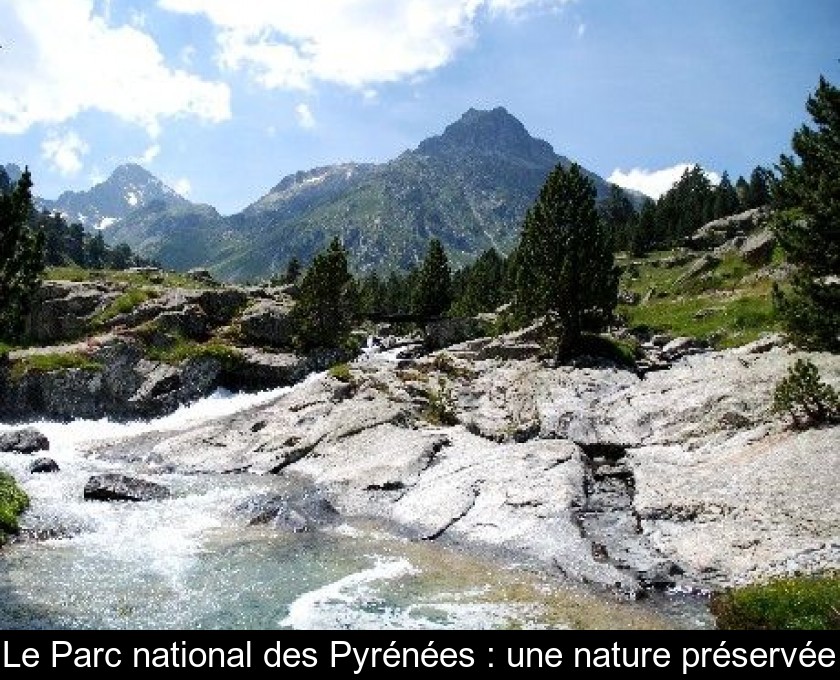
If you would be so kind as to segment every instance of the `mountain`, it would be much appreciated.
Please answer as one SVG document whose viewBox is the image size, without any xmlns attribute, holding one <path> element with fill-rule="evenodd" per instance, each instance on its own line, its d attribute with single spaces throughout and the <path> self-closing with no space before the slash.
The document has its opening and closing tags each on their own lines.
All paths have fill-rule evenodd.
<svg viewBox="0 0 840 680">
<path fill-rule="evenodd" d="M 301 171 L 285 177 L 264 196 L 238 213 L 224 218 L 213 207 L 191 204 L 137 165 L 121 166 L 107 181 L 84 193 L 65 192 L 52 206 L 89 225 L 109 226 L 104 232 L 108 243 L 125 242 L 141 255 L 174 269 L 207 266 L 223 279 L 238 280 L 262 279 L 282 270 L 293 256 L 306 263 L 336 235 L 349 250 L 353 267 L 359 272 L 411 267 L 424 257 L 430 238 L 441 239 L 455 267 L 471 261 L 491 246 L 506 254 L 516 244 L 524 214 L 533 203 L 549 172 L 559 163 L 568 167 L 572 161 L 556 153 L 548 142 L 530 136 L 524 125 L 502 107 L 489 110 L 470 109 L 442 132 L 388 162 L 379 164 L 347 163 Z M 588 170 L 600 200 L 608 195 L 610 184 Z M 628 194 L 637 205 L 639 196 Z"/>
<path fill-rule="evenodd" d="M 70 223 L 79 222 L 88 229 L 108 227 L 136 210 L 141 209 L 155 202 L 161 202 L 178 210 L 190 204 L 162 181 L 137 164 L 126 164 L 119 167 L 103 182 L 96 185 L 89 190 L 80 192 L 66 191 L 53 201 L 41 199 L 37 202 L 39 208 L 51 212 L 61 212 Z"/>
<path fill-rule="evenodd" d="M 293 255 L 306 262 L 336 234 L 349 249 L 353 265 L 360 271 L 410 267 L 423 258 L 430 238 L 441 239 L 455 265 L 466 263 L 491 246 L 507 254 L 518 240 L 521 221 L 551 170 L 559 163 L 568 167 L 572 161 L 555 153 L 549 143 L 531 137 L 522 123 L 501 107 L 488 111 L 469 110 L 440 135 L 427 139 L 390 162 L 378 165 L 345 165 L 320 168 L 285 178 L 265 196 L 229 221 L 231 228 L 246 239 L 247 247 L 229 249 L 224 259 L 213 263 L 220 274 L 230 278 L 253 278 L 281 270 Z M 609 183 L 589 172 L 600 199 L 608 195 Z"/>
</svg>

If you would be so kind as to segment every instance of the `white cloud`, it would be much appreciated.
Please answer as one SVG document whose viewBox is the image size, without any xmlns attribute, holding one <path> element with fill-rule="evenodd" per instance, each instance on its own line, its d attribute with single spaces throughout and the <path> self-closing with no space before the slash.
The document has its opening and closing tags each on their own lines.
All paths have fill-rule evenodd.
<svg viewBox="0 0 840 680">
<path fill-rule="evenodd" d="M 99 110 L 144 127 L 154 136 L 159 131 L 162 118 L 188 115 L 214 122 L 230 118 L 230 91 L 226 84 L 207 81 L 184 71 L 167 68 L 157 45 L 150 36 L 130 25 L 111 27 L 102 14 L 96 14 L 93 0 L 6 0 L 0 4 L 0 25 L 4 28 L 3 67 L 0 71 L 0 133 L 15 134 L 24 132 L 36 123 L 61 123 L 86 110 Z"/>
<path fill-rule="evenodd" d="M 295 108 L 298 124 L 305 129 L 312 129 L 316 126 L 316 122 L 311 110 L 308 105 L 304 103 L 300 103 Z"/>
<path fill-rule="evenodd" d="M 169 11 L 206 16 L 218 29 L 219 62 L 224 68 L 248 71 L 256 81 L 266 88 L 308 89 L 316 82 L 330 82 L 361 89 L 373 84 L 396 81 L 432 71 L 449 62 L 457 52 L 473 43 L 477 24 L 482 17 L 517 16 L 527 10 L 546 10 L 555 9 L 574 0 L 387 0 L 309 0 L 305 3 L 214 0 L 158 0 L 159 6 Z"/>
<path fill-rule="evenodd" d="M 608 181 L 626 189 L 633 189 L 641 192 L 652 198 L 657 199 L 671 188 L 681 177 L 686 170 L 692 168 L 694 164 L 682 163 L 671 167 L 653 171 L 639 168 L 634 168 L 626 172 L 616 168 L 608 178 Z M 720 176 L 712 171 L 705 170 L 705 174 L 714 185 L 720 181 Z"/>
<path fill-rule="evenodd" d="M 577 29 L 577 35 L 580 39 L 581 38 L 583 37 L 586 31 L 586 24 L 582 22 L 578 24 Z"/>
<path fill-rule="evenodd" d="M 132 161 L 143 165 L 149 164 L 161 153 L 161 146 L 158 144 L 153 144 L 144 151 L 142 155 L 133 158 Z"/>
<path fill-rule="evenodd" d="M 172 189 L 181 196 L 185 198 L 190 194 L 192 190 L 192 186 L 190 180 L 186 178 L 181 178 L 176 180 L 172 185 Z"/>
<path fill-rule="evenodd" d="M 78 173 L 83 167 L 81 157 L 89 152 L 89 145 L 79 137 L 77 133 L 70 131 L 63 134 L 51 133 L 41 144 L 42 157 L 50 162 L 51 167 L 64 175 L 70 175 Z"/>
</svg>

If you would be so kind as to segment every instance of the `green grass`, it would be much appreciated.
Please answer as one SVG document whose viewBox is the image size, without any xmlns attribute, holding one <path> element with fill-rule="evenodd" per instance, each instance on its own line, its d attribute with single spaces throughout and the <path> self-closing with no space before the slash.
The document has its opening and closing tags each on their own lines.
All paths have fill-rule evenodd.
<svg viewBox="0 0 840 680">
<path fill-rule="evenodd" d="M 719 629 L 779 630 L 786 629 L 815 630 L 840 630 L 840 574 L 829 574 L 822 576 L 780 578 L 765 584 L 752 585 L 728 590 L 712 597 L 711 608 Z"/>
<path fill-rule="evenodd" d="M 87 355 L 80 352 L 64 352 L 66 353 L 43 354 L 36 354 L 13 360 L 10 375 L 13 380 L 18 380 L 29 373 L 46 373 L 59 370 L 78 369 L 96 371 L 102 370 L 101 364 L 93 360 Z"/>
<path fill-rule="evenodd" d="M 657 266 L 656 262 L 674 254 L 654 253 L 646 258 L 636 259 L 623 276 L 621 287 L 643 296 L 653 287 L 655 293 L 650 300 L 636 305 L 621 305 L 617 310 L 629 327 L 646 329 L 675 336 L 688 336 L 700 338 L 719 349 L 743 345 L 757 339 L 764 333 L 777 331 L 781 328 L 774 311 L 769 280 L 745 284 L 745 277 L 756 270 L 735 253 L 726 254 L 720 263 L 708 272 L 690 280 L 680 282 L 679 278 L 691 267 L 691 263 L 674 267 Z"/>
<path fill-rule="evenodd" d="M 47 267 L 44 276 L 45 280 L 61 280 L 81 282 L 92 281 L 103 281 L 115 283 L 124 283 L 135 287 L 148 286 L 173 287 L 199 289 L 205 286 L 184 274 L 175 272 L 165 271 L 155 274 L 149 273 L 133 272 L 126 270 L 93 270 L 75 266 L 67 267 Z"/>
<path fill-rule="evenodd" d="M 178 365 L 185 360 L 204 357 L 212 357 L 218 359 L 224 368 L 229 369 L 235 368 L 242 361 L 242 354 L 234 347 L 218 341 L 211 341 L 203 343 L 185 339 L 177 336 L 173 336 L 171 345 L 164 347 L 148 347 L 146 351 L 147 356 L 151 359 L 174 365 Z"/>
<path fill-rule="evenodd" d="M 6 542 L 8 534 L 12 534 L 18 532 L 18 516 L 29 507 L 29 499 L 25 492 L 18 486 L 14 478 L 0 469 L 0 547 Z"/>
<path fill-rule="evenodd" d="M 157 296 L 157 292 L 151 289 L 145 288 L 131 288 L 115 299 L 93 319 L 93 324 L 101 326 L 117 316 L 131 312 L 143 303 Z"/>
</svg>

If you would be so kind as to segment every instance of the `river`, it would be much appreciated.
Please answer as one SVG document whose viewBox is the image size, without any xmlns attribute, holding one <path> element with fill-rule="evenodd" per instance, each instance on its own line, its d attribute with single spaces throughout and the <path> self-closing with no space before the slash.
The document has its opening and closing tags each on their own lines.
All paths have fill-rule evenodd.
<svg viewBox="0 0 840 680">
<path fill-rule="evenodd" d="M 133 472 L 125 466 L 85 456 L 86 445 L 97 440 L 113 440 L 153 431 L 177 429 L 277 399 L 286 389 L 251 395 L 220 392 L 158 420 L 143 422 L 75 421 L 71 423 L 32 422 L 52 442 L 48 454 L 60 465 L 59 473 L 30 474 L 31 456 L 0 452 L 0 467 L 12 473 L 30 496 L 31 506 L 21 519 L 21 537 L 0 550 L 0 629 L 483 629 L 500 628 L 647 629 L 708 628 L 714 625 L 702 598 L 661 594 L 639 602 L 622 601 L 526 568 L 459 553 L 433 542 L 409 541 L 372 522 L 337 523 L 320 530 L 294 533 L 269 526 L 249 526 L 235 510 L 254 495 L 290 491 L 295 481 L 285 476 L 164 474 L 154 479 L 172 489 L 170 499 L 140 503 L 85 501 L 82 491 L 89 476 L 105 472 Z"/>
</svg>

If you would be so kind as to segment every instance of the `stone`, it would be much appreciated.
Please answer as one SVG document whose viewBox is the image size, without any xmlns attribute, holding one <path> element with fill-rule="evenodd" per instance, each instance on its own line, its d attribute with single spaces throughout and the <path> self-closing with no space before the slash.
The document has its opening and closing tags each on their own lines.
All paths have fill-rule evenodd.
<svg viewBox="0 0 840 680">
<path fill-rule="evenodd" d="M 744 261 L 754 266 L 761 266 L 769 263 L 777 241 L 774 232 L 769 228 L 764 228 L 748 237 L 740 247 L 739 251 Z"/>
<path fill-rule="evenodd" d="M 276 300 L 261 300 L 250 306 L 242 314 L 239 321 L 241 341 L 259 346 L 278 347 L 290 347 L 294 330 L 291 315 L 294 305 L 292 299 L 288 298 L 281 302 Z"/>
<path fill-rule="evenodd" d="M 169 499 L 170 493 L 168 487 L 145 480 L 116 473 L 91 476 L 84 487 L 84 498 L 88 500 L 113 501 L 128 501 L 137 502 Z"/>
<path fill-rule="evenodd" d="M 50 443 L 47 437 L 35 428 L 24 428 L 5 432 L 0 432 L 0 451 L 5 451 L 23 454 L 31 454 L 37 451 L 46 450 L 50 449 Z"/>
<path fill-rule="evenodd" d="M 46 457 L 40 457 L 33 461 L 29 468 L 30 473 L 49 473 L 58 472 L 60 469 L 58 464 L 54 459 Z"/>
</svg>

